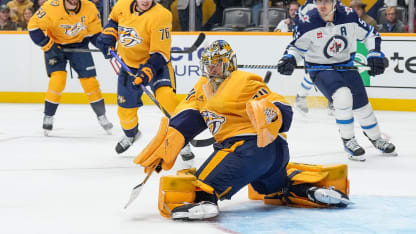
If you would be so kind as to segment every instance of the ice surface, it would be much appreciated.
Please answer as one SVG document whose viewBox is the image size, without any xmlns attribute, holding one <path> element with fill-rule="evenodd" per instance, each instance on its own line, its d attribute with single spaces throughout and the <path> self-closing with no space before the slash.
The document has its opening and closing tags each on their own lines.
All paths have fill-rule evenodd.
<svg viewBox="0 0 416 234">
<path fill-rule="evenodd" d="M 416 133 L 416 112 L 375 112 L 382 130 L 397 147 L 399 157 L 385 157 L 375 150 L 357 126 L 356 133 L 358 141 L 365 147 L 368 157 L 366 162 L 355 162 L 348 160 L 342 146 L 333 117 L 327 116 L 325 109 L 310 109 L 311 113 L 305 117 L 296 114 L 289 136 L 289 141 L 292 161 L 319 164 L 345 163 L 349 165 L 351 198 L 356 204 L 346 209 L 306 209 L 266 206 L 261 202 L 248 200 L 246 188 L 240 191 L 231 201 L 220 202 L 221 217 L 211 221 L 199 222 L 176 222 L 160 217 L 157 208 L 157 201 L 159 174 L 152 175 L 138 198 L 127 210 L 123 209 L 133 187 L 143 181 L 144 175 L 142 168 L 132 163 L 133 159 L 156 132 L 161 114 L 155 106 L 145 106 L 139 110 L 140 129 L 143 133 L 142 138 L 123 154 L 116 155 L 114 148 L 122 133 L 114 105 L 107 105 L 107 116 L 115 125 L 112 135 L 107 135 L 99 125 L 89 105 L 60 105 L 56 114 L 54 128 L 49 137 L 43 136 L 42 126 L 43 104 L 0 104 L 0 233 L 40 233 L 44 234 L 81 233 L 286 233 L 416 233 L 416 148 L 414 144 Z M 197 155 L 196 164 L 200 165 L 211 151 L 210 147 L 192 149 Z M 179 158 L 173 170 L 180 168 L 182 162 Z M 197 138 L 210 137 L 207 132 Z"/>
</svg>

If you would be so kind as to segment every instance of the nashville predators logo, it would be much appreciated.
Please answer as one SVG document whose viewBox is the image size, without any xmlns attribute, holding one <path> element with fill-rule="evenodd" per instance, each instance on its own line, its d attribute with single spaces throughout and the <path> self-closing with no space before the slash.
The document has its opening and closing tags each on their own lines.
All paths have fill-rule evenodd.
<svg viewBox="0 0 416 234">
<path fill-rule="evenodd" d="M 65 29 L 65 34 L 72 37 L 75 37 L 80 31 L 85 30 L 86 30 L 86 26 L 81 22 L 79 22 L 73 25 L 62 24 L 59 26 Z"/>
<path fill-rule="evenodd" d="M 125 103 L 126 101 L 124 97 L 119 95 L 117 98 L 119 104 Z"/>
<path fill-rule="evenodd" d="M 201 114 L 204 119 L 205 122 L 208 127 L 213 135 L 214 135 L 219 131 L 221 127 L 225 122 L 225 117 L 221 116 L 219 116 L 216 114 L 212 112 L 208 111 L 203 111 L 202 114 Z"/>
<path fill-rule="evenodd" d="M 120 26 L 118 27 L 119 35 L 119 42 L 125 47 L 132 47 L 136 45 L 140 44 L 143 42 L 143 38 L 139 36 L 139 35 L 135 29 L 133 28 Z"/>
</svg>

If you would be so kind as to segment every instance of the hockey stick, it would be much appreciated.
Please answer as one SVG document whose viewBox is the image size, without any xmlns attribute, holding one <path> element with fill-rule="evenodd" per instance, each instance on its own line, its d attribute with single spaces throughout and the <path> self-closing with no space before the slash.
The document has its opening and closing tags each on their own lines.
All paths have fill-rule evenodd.
<svg viewBox="0 0 416 234">
<path fill-rule="evenodd" d="M 316 68 L 312 68 L 304 66 L 296 66 L 295 69 L 299 69 L 318 70 L 358 70 L 362 69 L 365 70 L 370 70 L 370 67 L 366 66 L 336 66 L 330 67 Z M 238 65 L 238 68 L 247 69 L 276 69 L 279 67 L 276 65 L 255 65 L 252 64 L 248 65 Z"/>
<path fill-rule="evenodd" d="M 130 196 L 128 201 L 124 207 L 125 210 L 137 197 L 138 197 L 142 190 L 144 185 L 150 177 L 153 172 L 155 171 L 159 172 L 162 168 L 161 167 L 161 160 L 157 165 L 156 167 L 151 168 L 151 170 L 150 170 L 145 178 L 142 183 L 139 184 L 133 188 Z"/>
<path fill-rule="evenodd" d="M 187 48 L 183 50 L 171 50 L 171 53 L 192 53 L 202 44 L 205 39 L 206 36 L 202 31 L 198 36 L 196 40 L 191 47 Z M 101 52 L 101 50 L 97 49 L 78 48 L 62 48 L 62 51 L 67 52 L 79 52 L 83 53 L 94 52 Z"/>
<path fill-rule="evenodd" d="M 194 144 L 190 143 L 195 147 L 204 147 L 209 146 L 215 143 L 216 141 L 214 137 L 210 137 L 212 138 L 205 139 L 195 140 Z M 264 76 L 264 81 L 267 85 L 270 80 L 272 73 L 271 71 L 267 71 L 265 77 Z"/>
<path fill-rule="evenodd" d="M 178 54 L 185 53 L 192 53 L 202 44 L 205 39 L 206 36 L 205 33 L 201 32 L 198 36 L 196 40 L 191 47 L 187 48 L 183 50 L 171 50 L 171 53 L 180 53 Z"/>
</svg>

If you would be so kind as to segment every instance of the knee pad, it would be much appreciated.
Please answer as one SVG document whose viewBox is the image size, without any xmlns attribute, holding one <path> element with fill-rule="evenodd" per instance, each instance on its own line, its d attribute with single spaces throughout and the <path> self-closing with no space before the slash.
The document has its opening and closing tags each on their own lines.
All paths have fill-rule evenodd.
<svg viewBox="0 0 416 234">
<path fill-rule="evenodd" d="M 66 81 L 67 73 L 64 71 L 56 71 L 51 74 L 48 86 L 48 89 L 45 96 L 45 99 L 49 102 L 57 104 L 60 100 L 62 92 L 64 89 L 66 85 Z"/>
<path fill-rule="evenodd" d="M 332 187 L 348 195 L 349 193 L 349 181 L 347 177 L 347 165 L 343 164 L 335 165 L 318 165 L 294 163 L 290 162 L 287 166 L 287 172 L 290 179 L 289 183 L 290 185 L 309 184 L 313 186 L 323 187 L 327 188 Z M 264 204 L 281 205 L 286 205 L 304 207 L 327 207 L 327 206 L 310 201 L 307 197 L 301 197 L 291 192 L 289 186 L 283 190 L 275 193 L 266 195 L 257 193 L 250 185 L 249 188 L 249 199 L 254 200 L 264 200 Z"/>
<path fill-rule="evenodd" d="M 80 82 L 84 90 L 84 91 L 88 97 L 90 103 L 95 102 L 103 98 L 102 95 L 100 88 L 100 86 L 98 80 L 94 77 L 91 77 L 87 78 L 80 78 Z"/>
<path fill-rule="evenodd" d="M 125 108 L 118 106 L 118 111 L 117 111 L 120 121 L 120 123 L 123 129 L 126 130 L 133 129 L 138 123 L 138 116 L 137 114 L 138 108 Z"/>
<path fill-rule="evenodd" d="M 378 123 L 370 103 L 368 103 L 368 104 L 353 111 L 360 124 L 362 128 L 370 139 L 377 139 L 380 137 L 381 133 L 379 128 Z"/>
<path fill-rule="evenodd" d="M 172 88 L 167 86 L 161 86 L 155 90 L 155 97 L 166 110 L 169 114 L 173 115 L 176 108 L 179 103 L 174 92 Z"/>
<path fill-rule="evenodd" d="M 187 173 L 181 173 L 179 170 L 178 175 L 168 176 L 162 176 L 160 179 L 159 189 L 158 208 L 161 215 L 165 217 L 169 218 L 171 214 L 171 210 L 179 206 L 181 206 L 187 203 L 194 203 L 195 201 L 197 191 L 203 191 L 210 194 L 213 194 L 214 190 L 212 187 L 197 180 L 197 179 L 194 175 Z"/>
<path fill-rule="evenodd" d="M 351 139 L 354 135 L 354 121 L 352 108 L 353 106 L 353 99 L 352 94 L 350 89 L 346 87 L 341 87 L 334 92 L 332 96 L 334 109 L 335 109 L 334 113 L 336 120 L 337 125 L 338 125 L 341 137 L 345 139 Z"/>
</svg>

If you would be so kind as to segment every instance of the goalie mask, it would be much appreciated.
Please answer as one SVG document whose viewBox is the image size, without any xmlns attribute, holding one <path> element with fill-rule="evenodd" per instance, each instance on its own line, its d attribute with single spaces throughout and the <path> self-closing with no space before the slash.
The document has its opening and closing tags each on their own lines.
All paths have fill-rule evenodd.
<svg viewBox="0 0 416 234">
<path fill-rule="evenodd" d="M 200 66 L 203 76 L 207 77 L 215 90 L 216 90 L 221 83 L 234 71 L 237 70 L 236 56 L 230 45 L 226 41 L 222 40 L 216 40 L 206 47 L 202 53 L 201 58 Z"/>
</svg>

